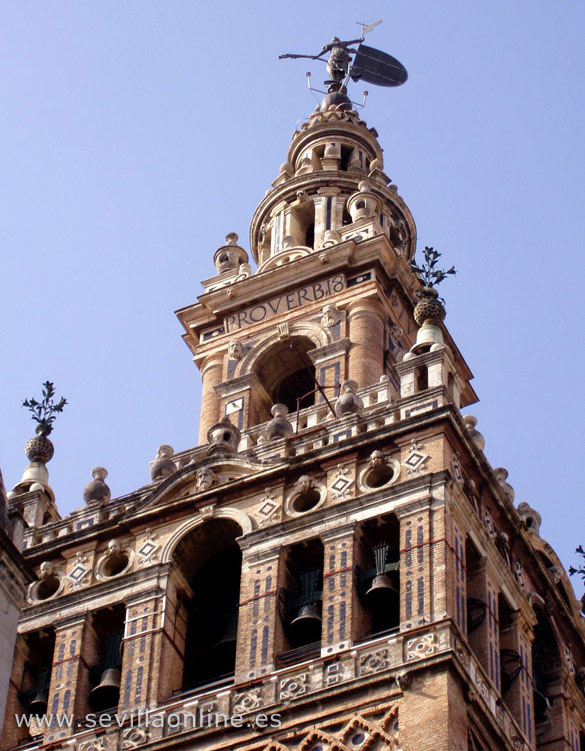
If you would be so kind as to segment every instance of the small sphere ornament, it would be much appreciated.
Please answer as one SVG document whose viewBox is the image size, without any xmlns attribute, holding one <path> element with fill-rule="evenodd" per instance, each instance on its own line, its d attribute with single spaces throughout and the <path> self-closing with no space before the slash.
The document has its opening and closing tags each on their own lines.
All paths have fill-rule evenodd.
<svg viewBox="0 0 585 751">
<path fill-rule="evenodd" d="M 424 286 L 420 293 L 420 298 L 414 309 L 414 317 L 418 325 L 422 326 L 426 320 L 435 323 L 440 323 L 445 319 L 446 313 L 445 308 L 438 298 L 438 292 L 433 288 Z"/>
<path fill-rule="evenodd" d="M 25 446 L 25 453 L 30 463 L 31 462 L 38 462 L 44 464 L 48 463 L 52 458 L 54 454 L 54 446 L 50 439 L 38 428 L 37 431 L 37 435 L 30 439 Z"/>
</svg>

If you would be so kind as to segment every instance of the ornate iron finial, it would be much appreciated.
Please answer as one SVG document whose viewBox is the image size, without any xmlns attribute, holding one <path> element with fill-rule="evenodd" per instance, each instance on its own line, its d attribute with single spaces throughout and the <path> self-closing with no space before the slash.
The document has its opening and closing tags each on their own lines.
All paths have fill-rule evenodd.
<svg viewBox="0 0 585 751">
<path fill-rule="evenodd" d="M 420 266 L 413 260 L 410 264 L 412 270 L 423 285 L 424 289 L 433 289 L 449 275 L 455 275 L 456 271 L 454 266 L 447 270 L 438 269 L 436 268 L 438 260 L 442 255 L 432 247 L 427 246 L 424 250 L 424 263 Z"/>
<path fill-rule="evenodd" d="M 35 398 L 25 399 L 22 405 L 30 410 L 33 420 L 38 423 L 36 430 L 36 434 L 47 437 L 52 431 L 53 424 L 57 414 L 62 412 L 68 401 L 62 396 L 58 402 L 54 401 L 55 392 L 54 383 L 47 381 L 43 383 L 42 394 L 43 397 L 40 403 Z"/>
</svg>

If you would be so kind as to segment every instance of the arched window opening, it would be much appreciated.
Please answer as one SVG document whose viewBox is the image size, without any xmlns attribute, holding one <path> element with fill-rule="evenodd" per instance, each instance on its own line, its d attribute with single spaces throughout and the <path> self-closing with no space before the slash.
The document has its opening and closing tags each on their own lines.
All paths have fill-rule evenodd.
<svg viewBox="0 0 585 751">
<path fill-rule="evenodd" d="M 509 698 L 509 694 L 522 669 L 521 658 L 516 649 L 514 614 L 505 597 L 501 593 L 498 598 L 498 605 L 500 657 L 500 688 L 503 699 L 511 712 L 515 708 Z"/>
<path fill-rule="evenodd" d="M 89 704 L 94 712 L 100 712 L 117 707 L 119 703 L 123 640 L 125 617 L 125 606 L 120 603 L 114 606 L 97 611 L 93 615 L 92 623 L 96 639 L 95 650 L 97 661 L 90 669 L 90 683 Z"/>
<path fill-rule="evenodd" d="M 277 666 L 281 667 L 318 656 L 321 644 L 322 622 L 323 570 L 323 545 L 317 538 L 291 547 L 284 556 L 284 585 L 279 591 L 279 598 L 281 621 L 281 632 L 277 641 L 282 651 L 277 657 Z"/>
<path fill-rule="evenodd" d="M 299 205 L 294 207 L 289 217 L 287 234 L 292 237 L 293 246 L 305 246 L 312 249 L 314 247 L 315 225 L 315 204 L 311 198 L 308 198 Z"/>
<path fill-rule="evenodd" d="M 342 216 L 342 226 L 346 226 L 352 223 L 352 219 L 350 214 L 346 207 L 344 208 Z"/>
<path fill-rule="evenodd" d="M 257 423 L 270 419 L 269 409 L 271 404 L 278 403 L 285 404 L 291 413 L 296 413 L 298 398 L 300 409 L 315 405 L 315 368 L 310 359 L 308 352 L 314 348 L 314 344 L 307 337 L 294 337 L 276 344 L 268 350 L 258 364 L 256 371 L 259 380 L 268 396 L 268 401 L 264 409 L 259 409 Z"/>
<path fill-rule="evenodd" d="M 356 604 L 357 613 L 354 619 L 356 626 L 354 637 L 355 642 L 398 629 L 400 622 L 400 576 L 399 572 L 400 526 L 396 517 L 389 515 L 364 522 L 358 529 L 356 540 L 356 559 L 355 582 L 358 593 Z"/>
<path fill-rule="evenodd" d="M 458 402 L 456 386 L 456 382 L 454 374 L 450 372 L 448 375 L 447 384 L 447 389 L 449 397 L 458 407 Z"/>
<path fill-rule="evenodd" d="M 416 368 L 415 373 L 415 383 L 416 393 L 419 393 L 427 389 L 428 389 L 428 370 L 425 365 L 421 365 Z"/>
<path fill-rule="evenodd" d="M 465 554 L 466 568 L 466 627 L 469 644 L 472 650 L 486 668 L 487 655 L 486 650 L 486 635 L 484 625 L 486 617 L 485 588 L 485 562 L 471 540 L 467 537 Z"/>
<path fill-rule="evenodd" d="M 18 697 L 23 713 L 31 717 L 39 717 L 47 713 L 47 705 L 49 692 L 55 640 L 54 629 L 48 629 L 26 635 L 25 639 L 28 656 L 22 678 L 20 690 Z"/>
<path fill-rule="evenodd" d="M 233 521 L 226 519 L 211 519 L 197 527 L 179 543 L 174 553 L 173 560 L 189 587 L 192 594 L 187 606 L 187 621 L 182 688 L 188 690 L 197 686 L 228 680 L 232 677 L 235 669 L 241 566 L 241 552 L 235 538 L 241 534 L 240 527 Z"/>
<path fill-rule="evenodd" d="M 538 619 L 534 632 L 534 640 L 532 646 L 533 696 L 534 708 L 534 717 L 536 725 L 544 723 L 549 719 L 549 711 L 552 705 L 549 696 L 549 684 L 558 679 L 561 663 L 557 642 L 556 635 L 548 617 L 543 610 L 537 607 L 536 612 Z"/>
<path fill-rule="evenodd" d="M 349 146 L 345 146 L 341 145 L 341 158 L 339 168 L 342 171 L 347 171 L 349 166 L 353 151 L 353 148 Z"/>
</svg>

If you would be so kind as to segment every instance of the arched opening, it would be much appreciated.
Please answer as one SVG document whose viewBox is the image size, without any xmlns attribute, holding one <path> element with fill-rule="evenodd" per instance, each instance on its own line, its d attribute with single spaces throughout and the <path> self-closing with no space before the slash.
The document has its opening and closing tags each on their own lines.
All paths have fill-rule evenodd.
<svg viewBox="0 0 585 751">
<path fill-rule="evenodd" d="M 485 586 L 485 561 L 471 540 L 467 537 L 465 551 L 466 601 L 466 628 L 469 645 L 486 670 L 488 670 L 486 646 L 486 630 L 484 624 L 486 617 Z"/>
<path fill-rule="evenodd" d="M 266 352 L 259 362 L 256 368 L 256 373 L 268 396 L 269 401 L 263 409 L 259 409 L 257 423 L 270 419 L 269 411 L 271 404 L 278 403 L 285 404 L 291 413 L 296 412 L 298 398 L 300 409 L 315 405 L 315 368 L 310 359 L 308 352 L 314 348 L 313 342 L 306 337 L 294 337 L 289 340 L 285 340 L 277 343 Z"/>
<path fill-rule="evenodd" d="M 522 668 L 521 658 L 516 648 L 514 613 L 504 596 L 500 593 L 498 597 L 498 632 L 500 648 L 500 689 L 502 697 L 510 711 L 514 712 L 514 703 L 510 699 L 510 693 L 514 684 L 519 678 Z"/>
<path fill-rule="evenodd" d="M 235 668 L 241 565 L 241 551 L 235 539 L 242 533 L 238 523 L 228 519 L 211 519 L 197 527 L 180 541 L 174 552 L 173 561 L 191 590 L 191 596 L 187 603 L 187 620 L 182 688 L 186 690 L 199 686 L 231 679 Z"/>
<path fill-rule="evenodd" d="M 281 623 L 281 634 L 277 641 L 283 651 L 277 656 L 277 666 L 281 667 L 318 656 L 320 650 L 322 627 L 323 563 L 324 552 L 323 545 L 318 538 L 294 545 L 284 555 L 284 585 L 279 592 Z"/>
<path fill-rule="evenodd" d="M 354 149 L 349 146 L 341 145 L 341 157 L 339 167 L 340 171 L 348 171 L 349 165 Z"/>
<path fill-rule="evenodd" d="M 311 198 L 308 198 L 293 209 L 289 217 L 287 234 L 292 238 L 293 246 L 305 246 L 313 249 L 314 245 L 315 229 L 315 204 Z"/>
<path fill-rule="evenodd" d="M 89 705 L 94 712 L 100 712 L 117 707 L 119 702 L 124 628 L 126 610 L 123 603 L 119 603 L 95 612 L 92 619 L 93 628 L 96 639 L 94 647 L 98 662 L 91 667 L 89 676 L 91 689 L 89 695 Z"/>
<path fill-rule="evenodd" d="M 533 699 L 535 725 L 544 724 L 549 718 L 549 714 L 552 704 L 549 698 L 550 690 L 550 684 L 559 679 L 560 673 L 561 661 L 555 632 L 546 613 L 540 608 L 535 608 L 538 619 L 534 632 L 534 638 L 532 647 Z"/>
<path fill-rule="evenodd" d="M 359 527 L 356 542 L 356 585 L 358 592 L 355 621 L 356 625 L 354 636 L 355 641 L 366 639 L 397 629 L 400 623 L 400 576 L 399 572 L 400 528 L 398 519 L 392 514 L 363 522 Z"/>
<path fill-rule="evenodd" d="M 427 389 L 428 389 L 428 369 L 425 365 L 421 365 L 416 368 L 415 373 L 415 381 L 416 393 L 419 393 Z"/>
<path fill-rule="evenodd" d="M 24 638 L 26 645 L 27 658 L 18 697 L 24 714 L 39 717 L 46 713 L 49 691 L 55 641 L 55 631 L 51 628 L 28 634 Z"/>
</svg>

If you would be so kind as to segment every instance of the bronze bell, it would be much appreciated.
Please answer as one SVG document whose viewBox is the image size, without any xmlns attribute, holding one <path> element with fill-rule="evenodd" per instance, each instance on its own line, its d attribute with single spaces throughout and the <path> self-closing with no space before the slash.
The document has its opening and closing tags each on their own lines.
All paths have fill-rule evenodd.
<svg viewBox="0 0 585 751">
<path fill-rule="evenodd" d="M 374 608 L 383 606 L 389 603 L 391 599 L 396 597 L 398 593 L 387 574 L 383 573 L 375 576 L 370 586 L 365 595 L 366 601 L 369 606 Z"/>
<path fill-rule="evenodd" d="M 238 621 L 237 616 L 231 618 L 220 640 L 215 643 L 211 649 L 210 654 L 210 658 L 214 665 L 214 669 L 218 675 L 226 673 L 232 672 L 235 664 L 235 655 L 237 636 L 237 629 Z"/>
<path fill-rule="evenodd" d="M 31 716 L 40 716 L 46 714 L 48 703 L 48 695 L 49 693 L 48 688 L 38 690 L 28 707 Z"/>
<path fill-rule="evenodd" d="M 296 641 L 303 645 L 318 642 L 321 638 L 321 634 L 322 620 L 320 612 L 320 607 L 318 603 L 308 603 L 301 606 L 297 616 L 290 624 L 291 630 Z"/>
<path fill-rule="evenodd" d="M 108 668 L 102 672 L 99 684 L 93 688 L 90 694 L 90 701 L 93 706 L 100 709 L 105 709 L 117 706 L 119 700 L 121 672 L 119 668 Z"/>
</svg>

